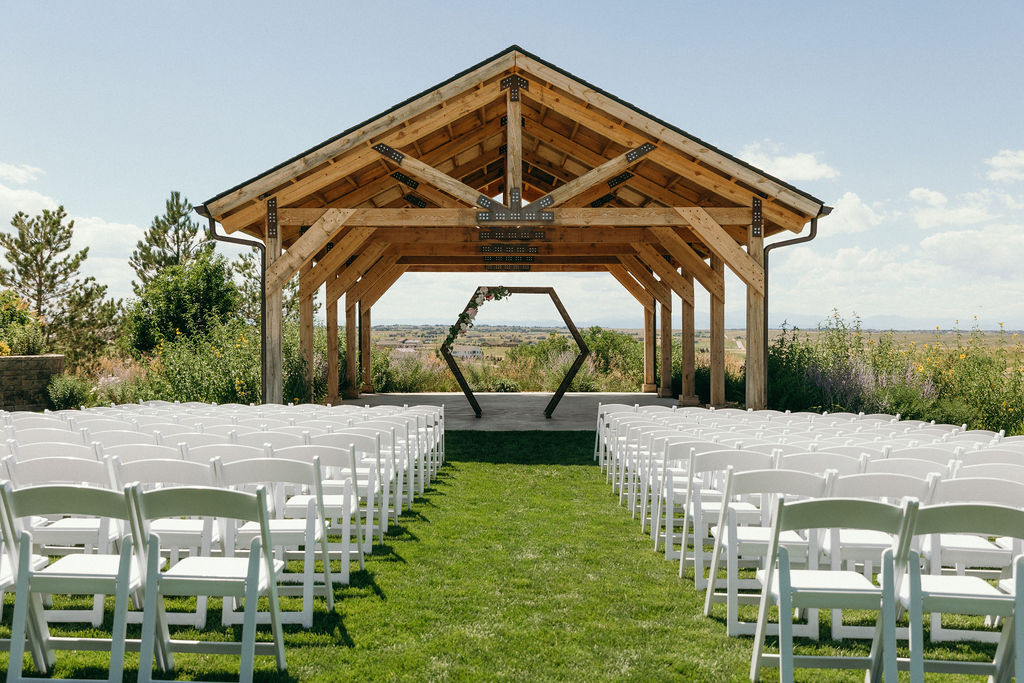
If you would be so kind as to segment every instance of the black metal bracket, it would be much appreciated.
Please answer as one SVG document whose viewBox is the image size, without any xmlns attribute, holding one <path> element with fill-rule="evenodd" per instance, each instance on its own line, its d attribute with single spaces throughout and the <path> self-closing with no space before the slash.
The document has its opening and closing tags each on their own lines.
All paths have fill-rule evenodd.
<svg viewBox="0 0 1024 683">
<path fill-rule="evenodd" d="M 506 89 L 510 89 L 510 101 L 519 101 L 520 90 L 529 90 L 529 82 L 525 79 L 517 74 L 513 74 L 502 79 L 500 83 L 500 88 L 502 91 Z"/>
<path fill-rule="evenodd" d="M 507 115 L 503 115 L 500 120 L 500 125 L 503 127 L 507 125 L 507 121 L 508 119 Z M 524 115 L 521 119 L 521 127 L 525 127 L 526 120 Z"/>
<path fill-rule="evenodd" d="M 616 186 L 625 182 L 634 176 L 634 174 L 628 171 L 626 171 L 616 176 L 606 182 L 610 189 L 616 187 Z"/>
<path fill-rule="evenodd" d="M 763 237 L 763 222 L 762 201 L 760 198 L 754 197 L 752 204 L 752 235 L 755 237 Z"/>
<path fill-rule="evenodd" d="M 508 205 L 511 210 L 518 211 L 522 209 L 522 202 L 521 189 L 517 187 L 514 187 L 509 189 Z"/>
<path fill-rule="evenodd" d="M 272 197 L 267 200 L 267 215 L 266 219 L 267 227 L 267 235 L 268 239 L 276 239 L 278 236 L 278 220 L 277 201 L 276 197 Z"/>
<path fill-rule="evenodd" d="M 516 240 L 516 241 L 539 240 L 546 240 L 545 231 L 527 230 L 519 230 L 512 229 L 508 230 L 480 230 L 477 237 L 481 240 L 485 240 L 489 239 L 505 241 Z"/>
<path fill-rule="evenodd" d="M 404 154 L 389 146 L 383 143 L 376 144 L 372 148 L 380 154 L 389 158 L 397 164 L 401 164 L 404 159 Z"/>
<path fill-rule="evenodd" d="M 485 265 L 483 270 L 490 272 L 527 272 L 533 268 L 529 265 Z"/>
<path fill-rule="evenodd" d="M 535 257 L 531 255 L 486 255 L 482 257 L 484 263 L 532 263 L 535 261 Z"/>
<path fill-rule="evenodd" d="M 419 182 L 415 180 L 407 175 L 399 171 L 395 171 L 390 175 L 395 179 L 404 184 L 414 189 L 418 188 Z"/>
<path fill-rule="evenodd" d="M 602 196 L 590 203 L 590 208 L 599 208 L 603 206 L 617 197 L 613 194 L 609 193 Z"/>
<path fill-rule="evenodd" d="M 538 253 L 538 247 L 519 244 L 485 244 L 480 246 L 480 253 L 501 253 L 524 254 L 534 254 Z"/>
<path fill-rule="evenodd" d="M 496 222 L 511 222 L 513 221 L 550 223 L 554 221 L 554 213 L 549 211 L 528 211 L 525 209 L 500 209 L 483 212 L 477 212 L 476 217 L 477 223 Z"/>
<path fill-rule="evenodd" d="M 424 208 L 427 206 L 426 202 L 422 199 L 410 193 L 405 195 L 404 198 L 407 202 L 418 208 Z"/>
<path fill-rule="evenodd" d="M 649 143 L 645 143 L 640 146 L 626 153 L 626 158 L 628 162 L 633 162 L 655 149 L 655 145 Z"/>
</svg>

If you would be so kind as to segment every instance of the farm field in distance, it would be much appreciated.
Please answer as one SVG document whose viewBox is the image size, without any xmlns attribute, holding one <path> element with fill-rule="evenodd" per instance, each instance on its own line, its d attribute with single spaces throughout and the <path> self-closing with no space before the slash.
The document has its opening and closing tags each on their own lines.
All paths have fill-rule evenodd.
<svg viewBox="0 0 1024 683">
<path fill-rule="evenodd" d="M 537 343 L 552 334 L 569 335 L 567 328 L 559 326 L 478 325 L 458 339 L 457 345 L 480 347 L 483 356 L 498 359 L 503 358 L 507 350 L 524 343 Z M 372 338 L 375 343 L 385 347 L 401 347 L 406 340 L 416 340 L 424 351 L 440 345 L 448 331 L 448 325 L 373 325 Z M 963 330 L 895 330 L 895 342 L 900 343 L 931 344 L 938 341 L 944 346 L 956 346 L 958 333 L 964 342 L 970 337 L 970 329 Z M 728 360 L 743 363 L 746 354 L 744 329 L 726 329 L 725 349 Z M 1001 340 L 1012 347 L 1024 335 L 1022 331 L 1006 330 L 1002 338 L 998 332 L 987 331 L 981 340 L 987 347 L 995 348 Z M 695 333 L 695 352 L 709 353 L 709 331 L 697 329 Z M 609 328 L 629 335 L 642 342 L 642 330 L 638 328 Z M 865 330 L 861 333 L 868 339 L 876 339 L 890 330 Z M 799 335 L 807 334 L 813 342 L 819 334 L 817 329 L 799 329 Z M 782 330 L 771 329 L 769 339 L 776 339 Z M 677 339 L 681 330 L 675 329 L 673 333 Z"/>
</svg>

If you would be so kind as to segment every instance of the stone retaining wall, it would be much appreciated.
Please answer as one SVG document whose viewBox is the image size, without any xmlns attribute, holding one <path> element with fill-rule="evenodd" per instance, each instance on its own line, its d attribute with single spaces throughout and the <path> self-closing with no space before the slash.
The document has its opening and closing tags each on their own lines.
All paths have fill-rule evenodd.
<svg viewBox="0 0 1024 683">
<path fill-rule="evenodd" d="M 52 376 L 64 372 L 65 360 L 64 355 L 52 354 L 32 356 L 8 356 L 0 357 L 0 410 L 22 410 L 41 411 L 49 406 L 47 387 Z"/>
</svg>

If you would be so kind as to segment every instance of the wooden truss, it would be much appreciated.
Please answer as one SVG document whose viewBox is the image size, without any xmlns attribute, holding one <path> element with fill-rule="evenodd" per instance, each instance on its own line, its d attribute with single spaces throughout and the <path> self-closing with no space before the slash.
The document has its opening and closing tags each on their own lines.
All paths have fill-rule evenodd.
<svg viewBox="0 0 1024 683">
<path fill-rule="evenodd" d="M 696 281 L 711 300 L 711 403 L 724 404 L 724 269 L 729 268 L 747 287 L 747 406 L 762 407 L 766 396 L 763 344 L 764 236 L 797 231 L 825 210 L 821 202 L 513 46 L 443 84 L 205 203 L 199 211 L 232 232 L 254 235 L 266 245 L 266 401 L 281 401 L 280 291 L 296 275 L 300 284 L 301 345 L 312 369 L 313 295 L 323 287 L 326 294 L 330 376 L 337 378 L 338 302 L 344 297 L 347 358 L 357 357 L 357 327 L 361 329 L 361 386 L 354 361 L 347 364 L 348 395 L 370 390 L 369 335 L 372 307 L 405 272 L 607 272 L 635 298 L 644 310 L 645 390 L 671 393 L 672 308 L 679 308 L 682 332 L 683 401 L 693 401 L 693 316 Z M 661 386 L 655 378 L 656 312 L 661 311 Z M 336 401 L 337 382 L 332 378 L 330 401 Z"/>
</svg>

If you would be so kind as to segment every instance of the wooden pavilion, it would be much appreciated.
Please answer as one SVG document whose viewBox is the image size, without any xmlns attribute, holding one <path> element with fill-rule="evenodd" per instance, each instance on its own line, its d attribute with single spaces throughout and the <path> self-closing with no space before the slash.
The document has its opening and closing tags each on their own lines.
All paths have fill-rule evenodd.
<svg viewBox="0 0 1024 683">
<path fill-rule="evenodd" d="M 282 401 L 281 292 L 284 284 L 299 274 L 301 349 L 313 368 L 313 294 L 326 284 L 330 401 L 337 402 L 338 301 L 344 298 L 347 359 L 360 358 L 363 377 L 357 379 L 355 362 L 346 364 L 350 398 L 370 389 L 369 337 L 372 305 L 406 272 L 608 272 L 635 298 L 644 310 L 644 390 L 671 395 L 671 345 L 673 308 L 681 319 L 683 383 L 681 402 L 694 402 L 694 280 L 710 294 L 711 404 L 725 402 L 724 268 L 728 267 L 745 283 L 747 292 L 747 406 L 762 408 L 766 399 L 764 238 L 779 233 L 800 233 L 806 224 L 829 211 L 821 201 L 713 147 L 514 45 L 468 70 L 211 199 L 196 210 L 228 232 L 251 235 L 264 250 L 264 401 Z M 660 308 L 660 384 L 655 376 L 656 309 Z M 493 274 L 486 284 L 501 284 Z"/>
</svg>

